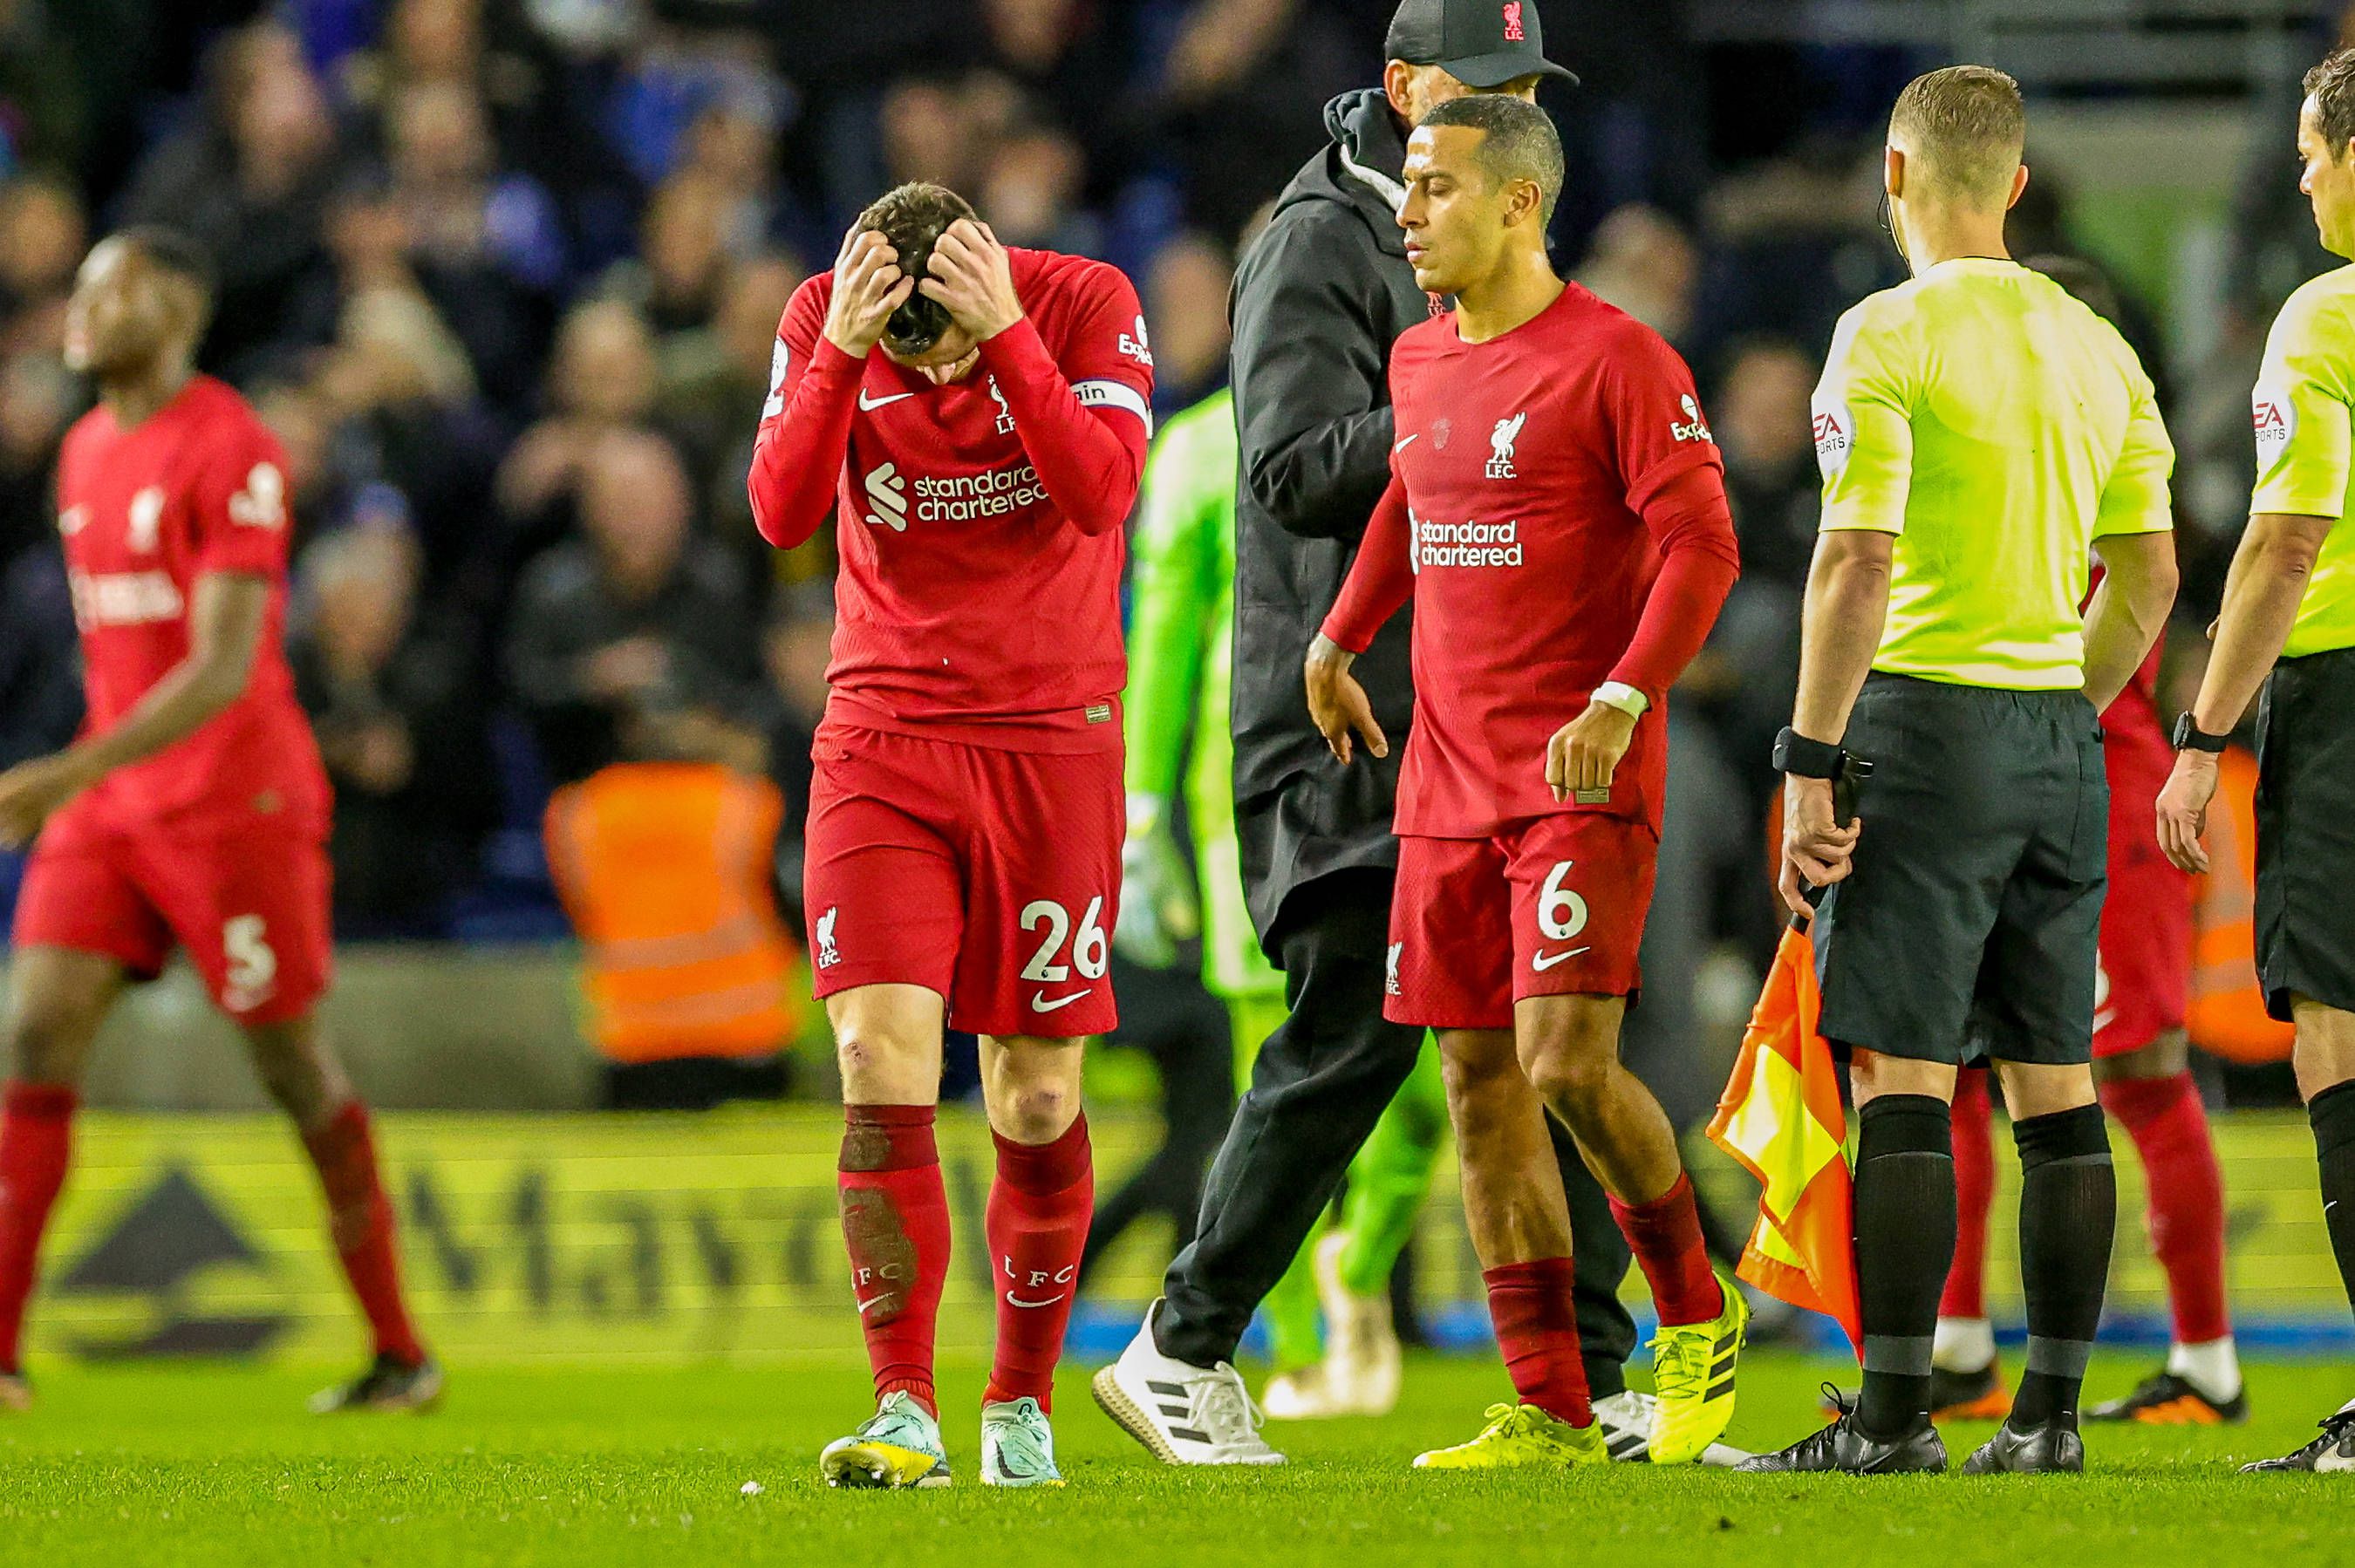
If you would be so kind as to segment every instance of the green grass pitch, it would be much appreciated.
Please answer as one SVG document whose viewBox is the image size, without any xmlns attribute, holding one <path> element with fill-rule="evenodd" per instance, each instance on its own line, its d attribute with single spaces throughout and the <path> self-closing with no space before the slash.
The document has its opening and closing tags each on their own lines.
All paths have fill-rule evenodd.
<svg viewBox="0 0 2355 1568">
<path fill-rule="evenodd" d="M 1630 1467 L 1578 1475 L 1416 1476 L 1406 1466 L 1417 1449 L 1468 1435 L 1503 1376 L 1487 1359 L 1415 1359 L 1401 1409 L 1390 1419 L 1272 1427 L 1295 1462 L 1278 1472 L 1225 1473 L 1155 1467 L 1095 1410 L 1076 1371 L 1060 1389 L 1058 1437 L 1068 1488 L 1017 1494 L 975 1484 L 978 1373 L 953 1371 L 943 1384 L 955 1488 L 902 1494 L 827 1492 L 815 1479 L 815 1451 L 864 1413 L 866 1374 L 858 1368 L 456 1370 L 446 1407 L 426 1417 L 312 1419 L 301 1408 L 317 1377 L 219 1366 L 50 1371 L 37 1412 L 0 1422 L 0 1563 L 16 1563 L 332 1564 L 1017 1563 L 1034 1568 L 1209 1564 L 1629 1563 L 1806 1564 L 2133 1563 L 2286 1564 L 2355 1561 L 2355 1477 L 2240 1477 L 2232 1463 L 2295 1447 L 2355 1384 L 2355 1366 L 2257 1365 L 2250 1374 L 2256 1417 L 2241 1429 L 2094 1428 L 2091 1474 L 2081 1479 L 1771 1478 Z M 1790 1440 L 1813 1425 L 1815 1385 L 1832 1364 L 1760 1352 L 1746 1362 L 1734 1437 L 1753 1446 Z M 2141 1364 L 2114 1357 L 2096 1365 L 2091 1387 L 2105 1394 L 2131 1383 Z M 1958 1460 L 1984 1428 L 1955 1427 L 1947 1435 Z"/>
</svg>

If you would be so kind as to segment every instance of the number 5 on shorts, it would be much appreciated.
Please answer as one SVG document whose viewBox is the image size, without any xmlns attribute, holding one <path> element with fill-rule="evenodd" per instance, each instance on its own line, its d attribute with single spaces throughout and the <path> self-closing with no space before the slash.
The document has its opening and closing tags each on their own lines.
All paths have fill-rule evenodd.
<svg viewBox="0 0 2355 1568">
<path fill-rule="evenodd" d="M 269 996 L 277 976 L 278 957 L 268 941 L 265 922 L 261 915 L 234 916 L 223 923 L 223 949 L 227 960 L 226 999 L 234 1011 L 256 1006 Z"/>
<path fill-rule="evenodd" d="M 1035 900 L 1025 906 L 1019 913 L 1019 926 L 1028 933 L 1044 925 L 1048 933 L 1020 974 L 1024 981 L 1052 984 L 1069 980 L 1071 967 L 1053 961 L 1071 935 L 1071 920 L 1065 907 L 1051 900 Z M 1091 900 L 1081 920 L 1078 938 L 1071 952 L 1071 962 L 1082 977 L 1092 980 L 1103 977 L 1108 968 L 1108 937 L 1099 923 L 1103 900 L 1100 895 Z"/>
</svg>

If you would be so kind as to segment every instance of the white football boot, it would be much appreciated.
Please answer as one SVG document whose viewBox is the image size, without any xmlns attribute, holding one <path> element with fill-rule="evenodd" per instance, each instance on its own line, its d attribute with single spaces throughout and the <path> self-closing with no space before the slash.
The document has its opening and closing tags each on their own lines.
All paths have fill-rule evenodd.
<svg viewBox="0 0 2355 1568">
<path fill-rule="evenodd" d="M 1153 1323 L 1162 1305 L 1157 1299 L 1148 1310 L 1143 1325 L 1117 1361 L 1097 1371 L 1091 1385 L 1096 1403 L 1119 1425 L 1163 1462 L 1182 1465 L 1276 1465 L 1285 1459 L 1258 1435 L 1263 1416 L 1251 1399 L 1240 1374 L 1225 1360 L 1205 1369 L 1162 1355 L 1153 1339 Z"/>
</svg>

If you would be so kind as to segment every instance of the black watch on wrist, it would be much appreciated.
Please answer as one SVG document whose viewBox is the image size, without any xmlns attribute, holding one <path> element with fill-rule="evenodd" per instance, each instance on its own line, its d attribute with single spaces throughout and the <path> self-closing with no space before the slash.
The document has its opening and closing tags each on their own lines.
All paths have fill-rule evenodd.
<svg viewBox="0 0 2355 1568">
<path fill-rule="evenodd" d="M 2200 731 L 2196 725 L 2191 713 L 2186 710 L 2178 717 L 2172 734 L 2172 744 L 2177 751 L 2194 750 L 2212 754 L 2222 752 L 2230 742 L 2230 734 L 2213 734 Z"/>
<path fill-rule="evenodd" d="M 1773 768 L 1778 773 L 1803 777 L 1829 780 L 1838 775 L 1845 752 L 1840 746 L 1808 739 L 1786 725 L 1776 736 L 1773 752 Z"/>
</svg>

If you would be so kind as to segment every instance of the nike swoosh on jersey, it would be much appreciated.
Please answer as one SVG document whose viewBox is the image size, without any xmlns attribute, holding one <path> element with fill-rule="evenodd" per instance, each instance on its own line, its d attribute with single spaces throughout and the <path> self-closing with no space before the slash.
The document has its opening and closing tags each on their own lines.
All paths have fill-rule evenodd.
<svg viewBox="0 0 2355 1568">
<path fill-rule="evenodd" d="M 1035 992 L 1031 1005 L 1034 1011 L 1043 1013 L 1054 1011 L 1078 1001 L 1092 994 L 1092 987 L 1081 991 L 1050 1001 L 1043 991 Z"/>
<path fill-rule="evenodd" d="M 1407 436 L 1393 444 L 1393 453 L 1401 451 L 1413 441 L 1419 439 L 1420 432 Z"/>
<path fill-rule="evenodd" d="M 1572 957 L 1590 951 L 1590 946 L 1582 946 L 1550 955 L 1540 953 L 1532 955 L 1532 967 L 1540 972 L 1548 970 Z"/>
<path fill-rule="evenodd" d="M 1068 1293 L 1039 1301 L 1028 1301 L 1017 1297 L 1010 1290 L 1005 1293 L 1005 1298 L 1008 1304 L 1020 1308 L 1036 1308 L 1052 1306 L 1066 1299 Z"/>
<path fill-rule="evenodd" d="M 916 396 L 915 392 L 907 392 L 872 399 L 862 389 L 858 394 L 858 406 L 863 411 L 870 411 L 891 403 Z"/>
</svg>

